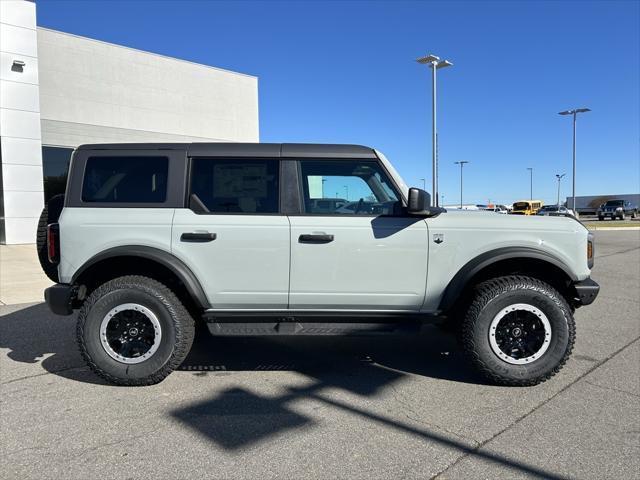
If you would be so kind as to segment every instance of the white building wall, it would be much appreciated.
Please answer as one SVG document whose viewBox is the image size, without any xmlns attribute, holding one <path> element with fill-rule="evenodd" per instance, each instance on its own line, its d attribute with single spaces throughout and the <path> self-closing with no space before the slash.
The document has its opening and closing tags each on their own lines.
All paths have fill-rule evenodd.
<svg viewBox="0 0 640 480">
<path fill-rule="evenodd" d="M 38 44 L 40 63 L 40 102 L 44 145 L 75 146 L 82 143 L 109 142 L 186 141 L 213 141 L 258 142 L 258 97 L 256 77 L 184 61 L 43 28 L 38 28 Z"/>
<path fill-rule="evenodd" d="M 0 151 L 1 157 L 0 180 L 0 237 L 0 243 L 33 243 L 39 215 L 43 207 L 43 194 L 38 71 L 38 58 L 35 3 L 19 0 L 0 0 Z M 25 62 L 21 68 L 16 62 Z"/>
<path fill-rule="evenodd" d="M 257 77 L 224 70 L 43 28 L 36 27 L 36 3 L 25 0 L 0 0 L 0 154 L 0 243 L 33 243 L 39 215 L 43 206 L 43 170 L 42 145 L 72 147 L 87 143 L 224 141 L 231 142 L 259 142 Z M 14 60 L 25 61 L 22 70 L 14 66 Z"/>
</svg>

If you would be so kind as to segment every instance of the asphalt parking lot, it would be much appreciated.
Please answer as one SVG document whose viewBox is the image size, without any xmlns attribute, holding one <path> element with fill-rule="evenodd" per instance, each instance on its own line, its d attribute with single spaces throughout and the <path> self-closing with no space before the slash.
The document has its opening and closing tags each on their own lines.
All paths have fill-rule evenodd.
<svg viewBox="0 0 640 480">
<path fill-rule="evenodd" d="M 183 367 L 157 386 L 139 388 L 108 387 L 85 368 L 75 346 L 75 318 L 52 316 L 43 304 L 0 305 L 0 478 L 8 478 L 220 478 L 574 478 L 639 478 L 640 464 L 640 231 L 596 231 L 597 258 L 592 277 L 603 286 L 595 305 L 577 311 L 578 337 L 574 354 L 560 374 L 548 382 L 529 388 L 506 388 L 487 385 L 467 368 L 452 338 L 434 329 L 421 337 L 345 338 L 213 339 L 201 334 Z"/>
</svg>

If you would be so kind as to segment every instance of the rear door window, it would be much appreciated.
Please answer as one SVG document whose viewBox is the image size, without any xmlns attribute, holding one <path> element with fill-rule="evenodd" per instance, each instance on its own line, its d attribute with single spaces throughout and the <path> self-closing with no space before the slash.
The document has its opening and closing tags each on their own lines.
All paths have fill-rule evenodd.
<svg viewBox="0 0 640 480">
<path fill-rule="evenodd" d="M 98 157 L 90 157 L 87 161 L 84 175 L 82 193 L 82 201 L 87 202 L 114 203 L 162 203 L 166 201 L 167 191 L 168 165 L 169 161 L 167 157 L 125 156 L 111 157 L 102 156 Z"/>
<path fill-rule="evenodd" d="M 194 158 L 192 162 L 191 177 L 191 196 L 195 195 L 210 213 L 233 214 L 274 214 L 279 212 L 279 161 L 272 159 L 244 159 Z"/>
</svg>

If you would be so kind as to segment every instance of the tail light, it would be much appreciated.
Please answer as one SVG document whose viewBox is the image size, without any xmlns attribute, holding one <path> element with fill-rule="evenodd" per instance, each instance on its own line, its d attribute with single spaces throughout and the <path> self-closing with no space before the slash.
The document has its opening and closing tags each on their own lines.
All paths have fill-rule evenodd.
<svg viewBox="0 0 640 480">
<path fill-rule="evenodd" d="M 587 255 L 588 267 L 589 269 L 593 268 L 594 262 L 594 237 L 592 233 L 588 233 L 587 250 Z"/>
<path fill-rule="evenodd" d="M 55 264 L 59 263 L 60 258 L 59 225 L 58 223 L 52 223 L 47 226 L 47 245 L 48 259 L 50 263 Z"/>
</svg>

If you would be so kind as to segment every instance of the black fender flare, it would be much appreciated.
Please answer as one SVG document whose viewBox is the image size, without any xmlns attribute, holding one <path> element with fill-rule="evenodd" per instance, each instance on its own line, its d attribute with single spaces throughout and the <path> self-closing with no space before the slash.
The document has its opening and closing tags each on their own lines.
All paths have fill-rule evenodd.
<svg viewBox="0 0 640 480">
<path fill-rule="evenodd" d="M 168 269 L 178 277 L 185 286 L 188 292 L 199 307 L 206 309 L 210 307 L 207 297 L 200 283 L 194 273 L 182 261 L 172 254 L 166 251 L 153 247 L 137 245 L 129 245 L 114 247 L 106 250 L 95 255 L 85 262 L 73 275 L 71 283 L 73 284 L 89 269 L 94 265 L 109 258 L 122 257 L 138 257 L 154 261 Z"/>
<path fill-rule="evenodd" d="M 486 252 L 477 256 L 465 264 L 450 281 L 445 290 L 439 306 L 439 311 L 446 311 L 452 308 L 456 301 L 462 293 L 471 279 L 482 270 L 500 261 L 517 258 L 522 258 L 539 260 L 547 263 L 561 270 L 574 282 L 578 281 L 577 277 L 565 263 L 552 254 L 545 251 L 530 247 L 505 247 Z"/>
</svg>

